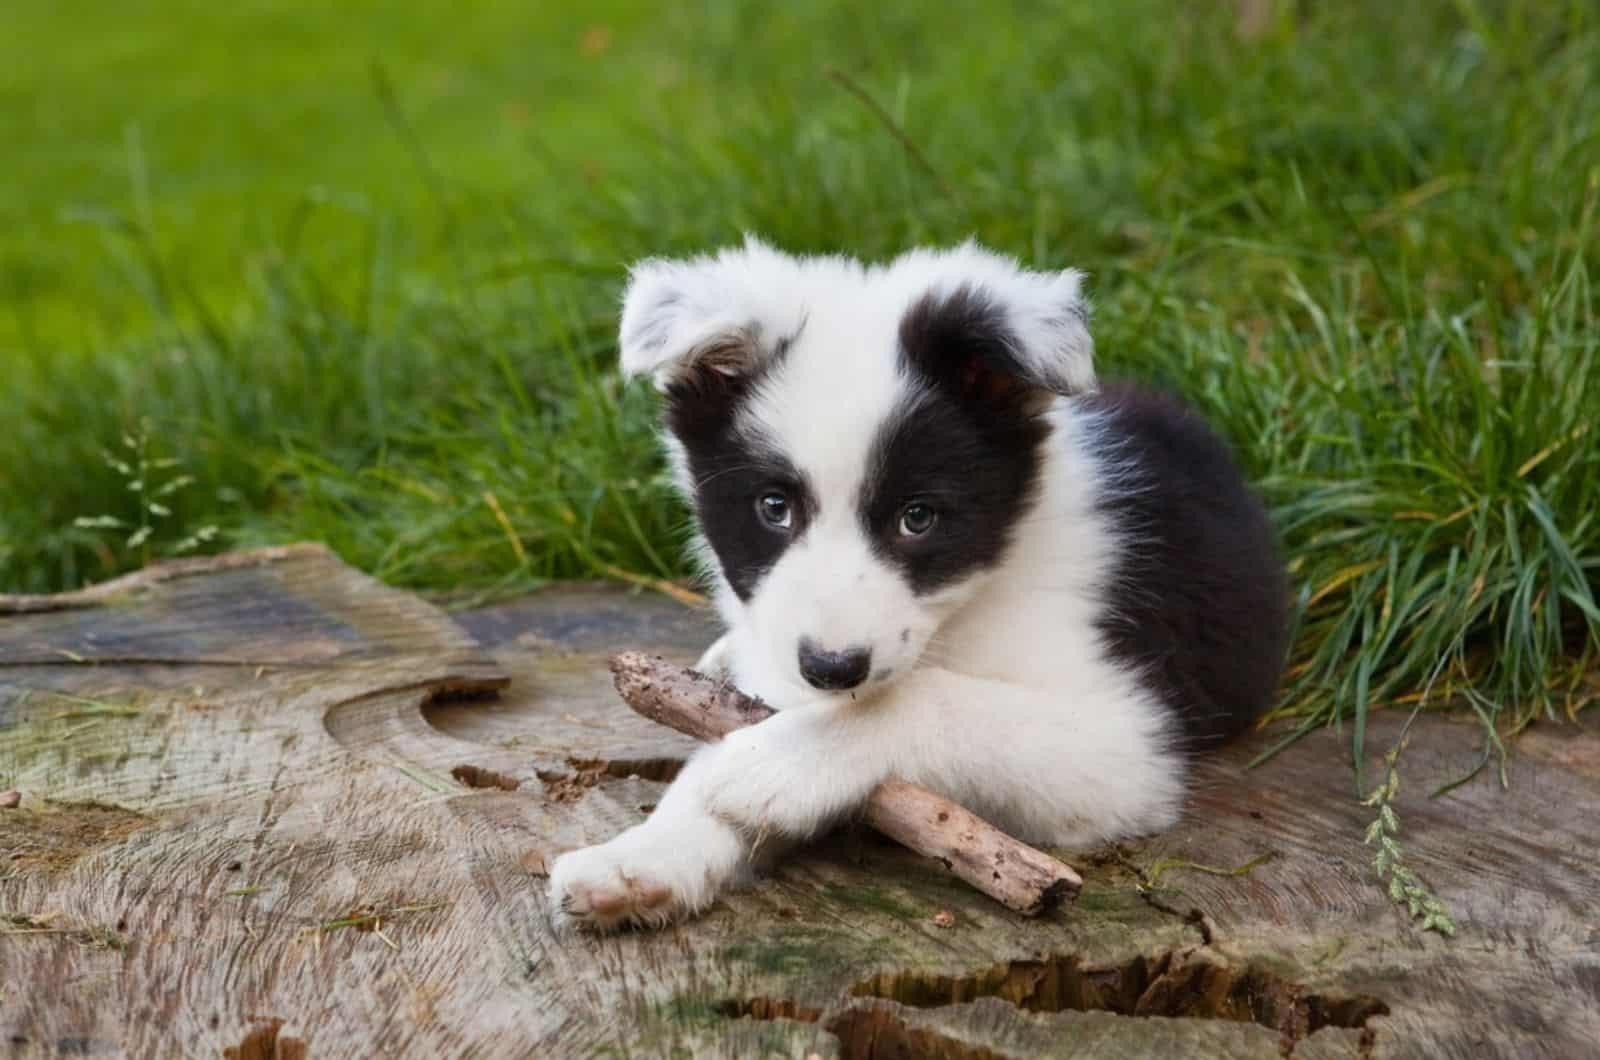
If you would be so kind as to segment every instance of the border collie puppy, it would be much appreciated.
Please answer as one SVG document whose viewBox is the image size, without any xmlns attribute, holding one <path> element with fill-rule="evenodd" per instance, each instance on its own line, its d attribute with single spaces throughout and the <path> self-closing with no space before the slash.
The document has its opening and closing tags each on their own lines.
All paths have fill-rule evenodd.
<svg viewBox="0 0 1600 1060">
<path fill-rule="evenodd" d="M 646 821 L 606 843 L 566 854 L 554 863 L 549 890 L 558 915 L 587 929 L 659 924 L 700 911 L 772 847 L 814 836 L 858 808 L 877 783 L 896 776 L 942 793 L 1025 841 L 1074 847 L 1165 828 L 1179 818 L 1189 755 L 1243 730 L 1274 698 L 1286 648 L 1286 581 L 1270 522 L 1217 435 L 1176 399 L 1135 389 L 1097 388 L 1080 273 L 1029 271 L 972 243 L 949 250 L 913 250 L 885 265 L 785 255 L 754 240 L 708 257 L 637 264 L 625 295 L 619 341 L 624 372 L 651 375 L 664 395 L 665 441 L 678 482 L 697 513 L 701 551 L 727 631 L 700 662 L 780 712 L 697 752 Z"/>
</svg>

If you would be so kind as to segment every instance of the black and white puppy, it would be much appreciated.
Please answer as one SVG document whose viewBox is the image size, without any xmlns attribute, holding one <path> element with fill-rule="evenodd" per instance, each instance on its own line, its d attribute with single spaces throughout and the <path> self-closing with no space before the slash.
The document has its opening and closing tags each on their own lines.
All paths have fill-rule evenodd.
<svg viewBox="0 0 1600 1060">
<path fill-rule="evenodd" d="M 678 480 L 698 516 L 701 551 L 727 631 L 700 663 L 781 712 L 695 754 L 648 820 L 606 843 L 566 854 L 552 866 L 550 896 L 563 916 L 590 929 L 665 922 L 700 910 L 747 869 L 758 844 L 811 837 L 860 806 L 874 786 L 893 775 L 938 791 L 1026 841 L 1074 846 L 1163 829 L 1179 817 L 1189 754 L 1239 732 L 1273 700 L 1286 648 L 1286 581 L 1269 520 L 1215 433 L 1175 399 L 1132 389 L 1098 389 L 1079 272 L 1037 273 L 970 243 L 951 250 L 914 250 L 883 266 L 837 257 L 796 258 L 756 242 L 687 261 L 646 260 L 633 270 L 621 318 L 621 363 L 627 374 L 651 373 L 665 397 L 665 441 Z"/>
</svg>

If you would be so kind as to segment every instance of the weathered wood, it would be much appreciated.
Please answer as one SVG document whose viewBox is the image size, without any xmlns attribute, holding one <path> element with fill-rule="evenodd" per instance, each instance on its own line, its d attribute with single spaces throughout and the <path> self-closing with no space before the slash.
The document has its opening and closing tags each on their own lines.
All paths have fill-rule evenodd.
<svg viewBox="0 0 1600 1060">
<path fill-rule="evenodd" d="M 892 779 L 873 790 L 863 810 L 863 820 L 873 829 L 948 870 L 1008 908 L 1033 917 L 1077 896 L 1083 881 L 1071 867 L 1012 838 L 968 810 L 918 786 Z M 623 652 L 612 658 L 611 668 L 618 693 L 629 706 L 646 717 L 703 741 L 714 741 L 739 728 L 765 720 L 775 711 L 731 686 L 641 652 Z"/>
<path fill-rule="evenodd" d="M 0 790 L 19 789 L 21 806 L 0 810 L 0 1040 L 16 1056 L 611 1056 L 1280 1057 L 1586 1056 L 1600 1036 L 1600 893 L 1591 861 L 1600 844 L 1600 737 L 1569 725 L 1537 726 L 1517 740 L 1503 791 L 1492 767 L 1440 799 L 1428 794 L 1478 763 L 1482 733 L 1472 722 L 1420 718 L 1401 764 L 1405 858 L 1450 905 L 1461 927 L 1454 941 L 1417 933 L 1372 880 L 1366 809 L 1352 790 L 1347 733 L 1316 733 L 1255 771 L 1242 766 L 1277 735 L 1265 733 L 1200 764 L 1184 822 L 1155 839 L 1071 855 L 1085 881 L 1077 903 L 1033 920 L 1007 911 L 911 854 L 854 829 L 794 855 L 698 920 L 664 931 L 594 939 L 551 932 L 540 865 L 560 849 L 603 840 L 644 818 L 692 743 L 618 704 L 604 664 L 622 646 L 653 650 L 688 663 L 710 637 L 707 619 L 659 597 L 570 589 L 451 618 L 349 570 L 322 550 L 304 548 L 167 569 L 64 608 L 7 600 L 0 614 Z M 1370 773 L 1404 721 L 1383 711 L 1369 719 Z M 1267 853 L 1269 860 L 1239 877 L 1190 867 L 1236 868 Z"/>
</svg>

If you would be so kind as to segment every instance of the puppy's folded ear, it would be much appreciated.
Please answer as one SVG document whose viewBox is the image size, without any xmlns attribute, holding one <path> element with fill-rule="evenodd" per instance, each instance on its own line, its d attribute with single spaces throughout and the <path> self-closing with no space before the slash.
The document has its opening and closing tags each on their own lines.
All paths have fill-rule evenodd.
<svg viewBox="0 0 1600 1060">
<path fill-rule="evenodd" d="M 925 293 L 911 304 L 899 326 L 902 355 L 909 365 L 966 396 L 1002 401 L 1019 400 L 1033 408 L 1053 395 L 1070 395 L 1094 389 L 1093 341 L 1088 328 L 1089 307 L 1082 293 L 1082 274 L 1072 269 L 1056 272 L 1022 270 L 1015 262 L 970 243 L 954 250 L 934 253 L 914 252 L 899 263 L 911 276 L 925 276 Z"/>
<path fill-rule="evenodd" d="M 792 296 L 798 261 L 751 238 L 743 246 L 685 260 L 647 259 L 633 266 L 624 298 L 620 329 L 621 368 L 626 376 L 650 374 L 662 390 L 707 372 L 733 378 L 747 377 L 760 370 L 798 325 L 800 314 Z"/>
<path fill-rule="evenodd" d="M 1071 394 L 1094 389 L 1093 341 L 1089 329 L 1089 305 L 1082 292 L 1082 272 L 1073 268 L 1058 272 L 1046 273 L 1017 270 L 1013 282 L 999 292 L 1018 343 L 1015 353 L 1019 374 L 1029 382 L 1058 394 Z"/>
</svg>

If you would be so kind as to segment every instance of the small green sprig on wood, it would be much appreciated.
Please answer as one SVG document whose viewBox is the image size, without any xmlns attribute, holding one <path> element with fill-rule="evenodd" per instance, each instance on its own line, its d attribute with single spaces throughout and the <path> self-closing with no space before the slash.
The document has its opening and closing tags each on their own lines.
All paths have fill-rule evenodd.
<svg viewBox="0 0 1600 1060">
<path fill-rule="evenodd" d="M 1409 739 L 1408 733 L 1385 756 L 1385 775 L 1363 801 L 1363 805 L 1376 808 L 1378 814 L 1366 831 L 1365 844 L 1376 847 L 1374 866 L 1380 881 L 1387 880 L 1388 894 L 1395 903 L 1405 908 L 1413 919 L 1421 917 L 1421 930 L 1432 930 L 1446 936 L 1455 936 L 1456 925 L 1447 908 L 1402 860 L 1403 852 L 1397 837 L 1400 830 L 1400 819 L 1392 806 L 1401 788 L 1397 762 Z"/>
</svg>

